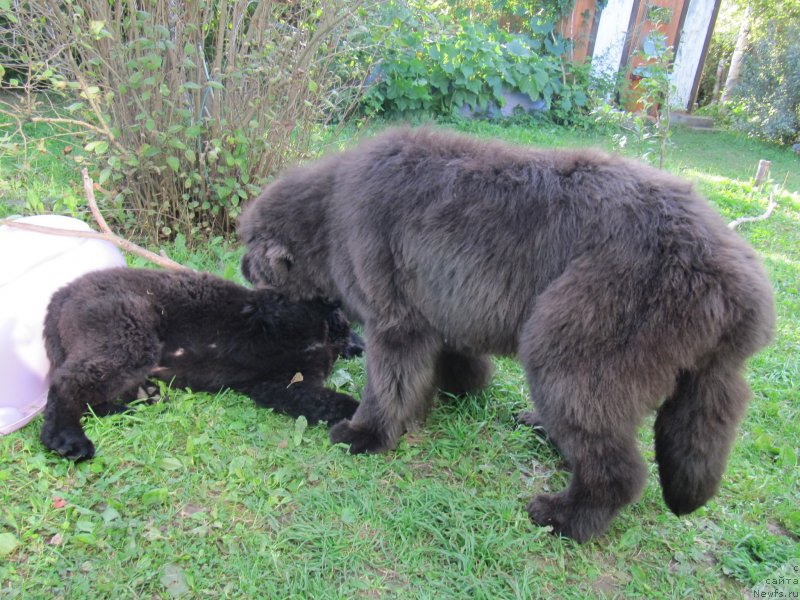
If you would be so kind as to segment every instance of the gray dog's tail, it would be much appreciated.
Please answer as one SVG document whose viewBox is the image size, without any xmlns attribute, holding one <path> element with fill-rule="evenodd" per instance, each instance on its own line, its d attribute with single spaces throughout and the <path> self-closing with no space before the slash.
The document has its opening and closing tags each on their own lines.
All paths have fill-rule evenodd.
<svg viewBox="0 0 800 600">
<path fill-rule="evenodd" d="M 674 391 L 659 409 L 655 424 L 655 447 L 664 501 L 676 515 L 689 513 L 705 504 L 717 491 L 737 429 L 750 397 L 750 390 L 741 374 L 741 361 L 728 361 L 721 357 L 717 357 L 698 369 L 681 373 Z"/>
<path fill-rule="evenodd" d="M 728 274 L 724 286 L 711 287 L 719 296 L 703 305 L 710 314 L 716 314 L 718 322 L 718 335 L 700 335 L 700 339 L 712 343 L 693 365 L 679 372 L 674 390 L 658 411 L 655 426 L 655 447 L 664 501 L 676 515 L 689 513 L 704 505 L 717 491 L 741 420 L 751 395 L 750 389 L 742 375 L 746 360 L 768 344 L 772 338 L 775 322 L 775 314 L 771 291 L 767 277 L 751 252 L 745 252 L 730 253 L 727 259 L 735 264 L 724 264 Z"/>
</svg>

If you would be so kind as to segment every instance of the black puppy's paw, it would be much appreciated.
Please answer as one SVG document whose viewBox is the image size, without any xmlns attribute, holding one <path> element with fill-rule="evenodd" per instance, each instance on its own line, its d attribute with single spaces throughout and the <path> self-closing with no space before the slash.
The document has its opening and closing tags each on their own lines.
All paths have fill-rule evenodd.
<svg viewBox="0 0 800 600">
<path fill-rule="evenodd" d="M 318 422 L 324 420 L 331 427 L 344 420 L 349 419 L 353 416 L 359 406 L 358 402 L 350 396 L 346 394 L 335 392 L 331 390 L 326 390 L 326 396 L 321 401 L 322 412 L 319 416 Z"/>
<path fill-rule="evenodd" d="M 137 399 L 147 401 L 147 403 L 153 403 L 161 401 L 160 394 L 160 389 L 158 385 L 152 382 L 148 381 L 137 389 Z"/>
<path fill-rule="evenodd" d="M 348 343 L 342 351 L 340 356 L 345 359 L 351 359 L 362 355 L 365 350 L 365 341 L 355 332 L 351 331 Z"/>
<path fill-rule="evenodd" d="M 309 395 L 291 400 L 291 408 L 281 411 L 286 413 L 297 412 L 297 416 L 304 415 L 309 425 L 315 425 L 324 421 L 330 427 L 343 420 L 351 418 L 359 406 L 358 402 L 349 395 L 324 388 L 320 392 L 315 391 Z"/>
<path fill-rule="evenodd" d="M 82 429 L 73 427 L 58 430 L 53 432 L 43 429 L 40 439 L 46 447 L 62 456 L 72 460 L 79 461 L 92 458 L 95 454 L 95 448 L 93 444 L 85 434 Z"/>
<path fill-rule="evenodd" d="M 100 417 L 110 416 L 111 415 L 124 413 L 133 409 L 126 404 L 122 403 L 106 402 L 108 403 L 97 404 L 92 406 L 91 409 L 95 416 Z"/>
<path fill-rule="evenodd" d="M 385 443 L 383 434 L 370 428 L 355 428 L 350 420 L 342 420 L 333 426 L 330 430 L 330 439 L 332 443 L 345 443 L 350 445 L 350 454 L 373 453 L 379 453 L 388 450 L 389 446 Z"/>
</svg>

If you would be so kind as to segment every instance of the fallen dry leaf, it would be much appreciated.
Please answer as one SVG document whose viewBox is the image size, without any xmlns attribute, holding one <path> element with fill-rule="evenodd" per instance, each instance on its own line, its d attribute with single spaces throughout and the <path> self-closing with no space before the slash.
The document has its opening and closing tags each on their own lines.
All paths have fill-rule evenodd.
<svg viewBox="0 0 800 600">
<path fill-rule="evenodd" d="M 304 378 L 301 372 L 297 372 L 292 378 L 287 388 L 293 384 L 301 382 L 305 379 Z"/>
</svg>

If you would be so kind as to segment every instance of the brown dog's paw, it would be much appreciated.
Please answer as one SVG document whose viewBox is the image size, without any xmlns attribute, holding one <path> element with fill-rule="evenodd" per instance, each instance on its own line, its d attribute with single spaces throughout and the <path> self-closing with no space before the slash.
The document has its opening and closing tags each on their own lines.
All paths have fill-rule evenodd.
<svg viewBox="0 0 800 600">
<path fill-rule="evenodd" d="M 589 506 L 584 503 L 577 503 L 569 499 L 566 492 L 553 495 L 539 495 L 533 498 L 527 505 L 527 510 L 532 521 L 540 526 L 551 526 L 554 534 L 568 537 L 582 543 L 604 534 L 616 511 L 603 506 Z"/>
</svg>

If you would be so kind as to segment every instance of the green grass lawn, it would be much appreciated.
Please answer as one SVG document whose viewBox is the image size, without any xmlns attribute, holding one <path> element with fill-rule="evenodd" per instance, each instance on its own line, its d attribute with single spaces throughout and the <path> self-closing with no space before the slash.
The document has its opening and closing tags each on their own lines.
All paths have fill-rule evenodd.
<svg viewBox="0 0 800 600">
<path fill-rule="evenodd" d="M 662 502 L 652 450 L 651 419 L 641 433 L 641 445 L 651 470 L 642 500 L 623 510 L 604 537 L 584 545 L 556 537 L 529 522 L 524 505 L 533 494 L 562 489 L 570 476 L 552 448 L 515 424 L 513 415 L 527 407 L 526 384 L 520 367 L 510 359 L 499 359 L 493 383 L 484 393 L 458 400 L 442 399 L 422 431 L 405 436 L 395 453 L 354 457 L 328 442 L 326 431 L 255 407 L 248 399 L 229 392 L 213 395 L 171 390 L 168 401 L 104 419 L 86 418 L 86 431 L 99 450 L 94 460 L 75 465 L 44 451 L 37 438 L 40 420 L 0 441 L 0 597 L 17 598 L 510 598 L 751 598 L 750 588 L 800 563 L 800 485 L 797 478 L 800 417 L 800 159 L 785 150 L 728 134 L 675 130 L 667 168 L 692 180 L 727 219 L 763 213 L 767 198 L 749 183 L 760 157 L 773 160 L 772 175 L 780 183 L 789 172 L 776 213 L 766 221 L 741 225 L 740 232 L 763 256 L 774 285 L 779 318 L 776 342 L 750 362 L 747 376 L 755 392 L 718 496 L 696 513 L 678 519 Z M 33 204 L 49 194 L 80 193 L 79 176 L 71 184 L 58 159 L 37 166 L 41 182 L 16 177 L 0 156 L 0 210 L 17 213 L 20 199 Z M 608 135 L 546 127 L 471 124 L 455 124 L 471 133 L 548 146 L 613 146 Z M 198 253 L 179 243 L 168 251 L 177 260 L 236 279 L 239 252 L 232 242 L 218 239 Z M 330 384 L 358 396 L 363 386 L 364 359 L 338 363 Z"/>
</svg>

